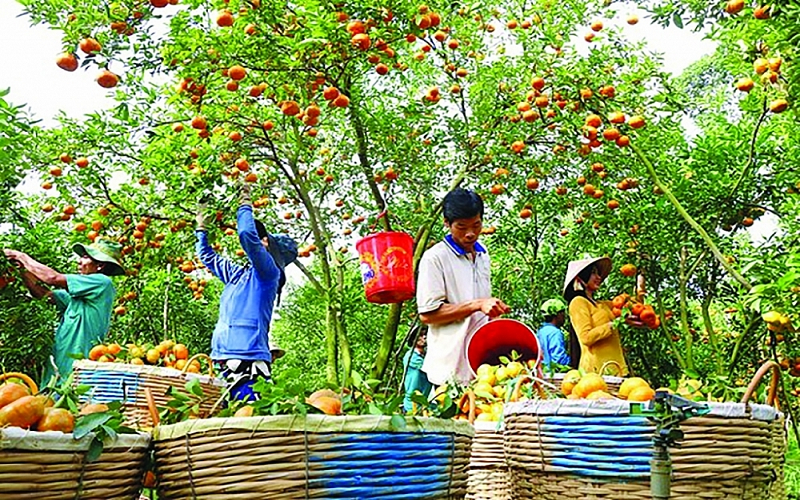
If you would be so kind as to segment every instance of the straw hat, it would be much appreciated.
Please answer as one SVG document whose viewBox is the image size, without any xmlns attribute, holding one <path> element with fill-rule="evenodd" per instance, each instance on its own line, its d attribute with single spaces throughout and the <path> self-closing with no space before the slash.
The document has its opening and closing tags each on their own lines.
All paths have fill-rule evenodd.
<svg viewBox="0 0 800 500">
<path fill-rule="evenodd" d="M 122 247 L 119 243 L 112 241 L 98 238 L 95 242 L 90 245 L 86 245 L 82 243 L 76 243 L 73 247 L 73 251 L 81 257 L 88 255 L 93 260 L 104 263 L 102 273 L 109 276 L 118 276 L 126 274 L 121 262 L 122 254 Z"/>
<path fill-rule="evenodd" d="M 593 265 L 596 265 L 603 280 L 608 276 L 612 268 L 612 262 L 610 258 L 606 257 L 596 257 L 569 262 L 562 293 L 565 293 L 578 275 L 585 269 Z"/>
</svg>

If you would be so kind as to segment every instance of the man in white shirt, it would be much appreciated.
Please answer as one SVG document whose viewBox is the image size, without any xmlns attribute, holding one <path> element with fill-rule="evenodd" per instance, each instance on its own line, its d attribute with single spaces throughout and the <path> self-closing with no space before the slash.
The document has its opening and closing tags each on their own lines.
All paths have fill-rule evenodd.
<svg viewBox="0 0 800 500">
<path fill-rule="evenodd" d="M 441 385 L 453 378 L 462 383 L 467 383 L 473 376 L 466 357 L 465 346 L 467 337 L 489 319 L 509 312 L 510 308 L 501 300 L 491 296 L 490 261 L 487 251 L 478 241 L 481 231 L 484 208 L 482 199 L 475 192 L 459 188 L 445 195 L 443 206 L 444 221 L 450 233 L 444 239 L 426 251 L 419 264 L 417 295 L 418 310 L 422 322 L 429 325 L 428 348 L 422 368 L 434 385 Z"/>
</svg>

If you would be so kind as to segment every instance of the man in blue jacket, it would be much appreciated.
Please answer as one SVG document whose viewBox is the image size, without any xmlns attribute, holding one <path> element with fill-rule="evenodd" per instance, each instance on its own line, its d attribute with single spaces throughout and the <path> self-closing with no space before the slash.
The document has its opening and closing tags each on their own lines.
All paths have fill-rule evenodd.
<svg viewBox="0 0 800 500">
<path fill-rule="evenodd" d="M 220 300 L 219 315 L 212 338 L 212 359 L 222 365 L 224 375 L 229 384 L 231 395 L 237 399 L 257 399 L 252 387 L 259 377 L 271 380 L 271 366 L 272 358 L 269 342 L 269 327 L 276 298 L 285 279 L 283 268 L 296 257 L 296 248 L 290 238 L 269 235 L 263 225 L 254 219 L 249 185 L 245 184 L 241 187 L 240 205 L 237 212 L 237 229 L 240 242 L 249 262 L 242 266 L 218 255 L 209 244 L 202 207 L 198 210 L 196 234 L 198 240 L 196 247 L 200 259 L 209 270 L 225 284 Z"/>
<path fill-rule="evenodd" d="M 549 299 L 542 304 L 541 311 L 544 317 L 544 323 L 539 329 L 536 334 L 542 354 L 542 366 L 544 370 L 548 370 L 552 364 L 569 365 L 570 359 L 565 348 L 565 343 L 564 334 L 561 329 L 565 322 L 565 318 L 566 304 L 559 299 Z"/>
</svg>

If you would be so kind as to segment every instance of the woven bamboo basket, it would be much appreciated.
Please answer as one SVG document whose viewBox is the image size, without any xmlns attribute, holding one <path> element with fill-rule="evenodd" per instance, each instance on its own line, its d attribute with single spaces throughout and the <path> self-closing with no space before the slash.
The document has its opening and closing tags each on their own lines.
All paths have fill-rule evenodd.
<svg viewBox="0 0 800 500">
<path fill-rule="evenodd" d="M 469 401 L 469 420 L 474 426 L 475 430 L 470 458 L 468 489 L 467 500 L 513 500 L 510 470 L 504 454 L 503 443 L 503 434 L 504 426 L 503 422 L 476 421 L 475 398 L 471 391 L 467 391 L 459 403 L 459 407 L 463 408 L 466 401 Z M 524 375 L 517 381 L 510 399 L 515 402 L 520 399 L 522 385 L 527 382 L 533 382 L 539 397 L 545 399 L 547 395 L 538 381 Z"/>
<path fill-rule="evenodd" d="M 203 401 L 200 405 L 200 416 L 208 414 L 221 396 L 225 385 L 224 381 L 213 376 L 213 371 L 208 375 L 189 373 L 170 368 L 144 365 L 135 365 L 123 363 L 101 363 L 85 360 L 77 360 L 73 365 L 75 385 L 88 385 L 93 388 L 87 395 L 88 399 L 96 403 L 105 403 L 122 400 L 126 426 L 138 428 L 152 428 L 154 424 L 149 411 L 145 391 L 149 389 L 158 407 L 165 407 L 170 398 L 166 394 L 171 386 L 185 394 L 185 385 L 190 380 L 197 379 L 204 394 Z"/>
<path fill-rule="evenodd" d="M 650 499 L 650 462 L 653 452 L 651 440 L 655 426 L 644 417 L 629 415 L 629 403 L 619 400 L 560 400 L 532 401 L 508 405 L 505 414 L 504 450 L 510 467 L 514 499 L 562 500 L 567 499 Z M 742 403 L 708 403 L 712 412 L 702 417 L 690 418 L 679 425 L 685 435 L 680 447 L 670 449 L 673 471 L 670 498 L 681 500 L 716 499 L 727 500 L 780 500 L 786 498 L 782 470 L 786 443 L 782 415 L 774 406 L 749 403 L 750 394 L 771 366 L 767 364 L 757 373 Z M 773 404 L 778 375 L 774 375 L 768 402 Z"/>
<path fill-rule="evenodd" d="M 154 430 L 154 450 L 159 499 L 233 499 L 272 498 L 284 500 L 320 498 L 331 499 L 465 499 L 473 427 L 468 422 L 426 418 L 406 418 L 406 429 L 392 429 L 390 417 L 378 416 L 335 417 L 322 415 L 295 416 L 282 416 L 192 420 L 173 425 L 157 426 Z"/>
<path fill-rule="evenodd" d="M 150 435 L 145 433 L 129 434 L 119 434 L 116 439 L 105 443 L 103 452 L 95 462 L 88 463 L 85 459 L 93 434 L 76 441 L 72 435 L 55 431 L 37 432 L 16 428 L 0 429 L 0 498 L 18 500 L 86 500 L 137 499 L 141 490 L 147 456 L 149 452 Z"/>
</svg>

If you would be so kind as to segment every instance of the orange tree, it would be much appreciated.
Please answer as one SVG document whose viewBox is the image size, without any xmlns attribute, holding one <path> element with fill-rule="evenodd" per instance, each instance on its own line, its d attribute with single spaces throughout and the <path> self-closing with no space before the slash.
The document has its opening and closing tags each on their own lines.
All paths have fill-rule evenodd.
<svg viewBox="0 0 800 500">
<path fill-rule="evenodd" d="M 559 291 L 566 262 L 584 253 L 614 255 L 616 267 L 633 262 L 644 275 L 662 318 L 670 308 L 677 318 L 654 332 L 629 334 L 626 344 L 641 371 L 662 379 L 684 370 L 727 374 L 729 354 L 762 329 L 747 306 L 729 328 L 741 330 L 736 342 L 721 342 L 711 314 L 742 300 L 753 283 L 739 264 L 758 252 L 740 231 L 768 210 L 782 211 L 788 194 L 778 188 L 790 178 L 791 160 L 767 167 L 761 160 L 796 142 L 782 106 L 764 107 L 791 92 L 767 79 L 740 100 L 729 86 L 732 76 L 744 77 L 747 60 L 734 55 L 736 26 L 719 21 L 721 52 L 675 80 L 610 20 L 619 14 L 615 5 L 566 5 L 550 1 L 487 3 L 477 6 L 408 2 L 305 2 L 295 5 L 259 1 L 119 2 L 75 1 L 64 3 L 24 2 L 33 22 L 50 24 L 64 30 L 64 53 L 57 63 L 67 71 L 80 64 L 98 73 L 98 84 L 114 89 L 118 107 L 47 132 L 25 158 L 61 203 L 79 206 L 77 217 L 63 212 L 58 217 L 87 225 L 78 237 L 112 236 L 125 244 L 127 259 L 139 272 L 140 287 L 148 287 L 147 271 L 178 284 L 181 269 L 193 284 L 204 276 L 192 261 L 190 220 L 198 197 L 211 195 L 218 228 L 213 231 L 219 249 L 233 255 L 237 248 L 233 225 L 236 182 L 253 182 L 257 213 L 272 230 L 288 232 L 303 243 L 299 266 L 308 278 L 305 302 L 313 301 L 316 315 L 302 314 L 303 302 L 289 301 L 298 323 L 277 330 L 296 336 L 315 317 L 325 346 L 326 380 L 346 383 L 355 361 L 361 370 L 368 363 L 374 378 L 386 376 L 400 326 L 412 323 L 399 304 L 373 312 L 354 291 L 352 242 L 373 230 L 402 228 L 416 237 L 415 260 L 441 233 L 440 198 L 457 184 L 476 189 L 487 199 L 487 238 L 493 253 L 496 294 L 508 298 L 520 318 L 536 321 L 536 304 Z M 634 280 L 614 273 L 607 286 L 613 291 L 631 290 Z M 698 132 L 691 138 L 682 123 L 689 116 Z M 746 359 L 752 364 L 763 354 L 758 350 Z M 763 269 L 765 282 L 776 271 Z M 355 319 L 371 314 L 369 324 Z M 376 333 L 376 315 L 384 331 Z"/>
</svg>

